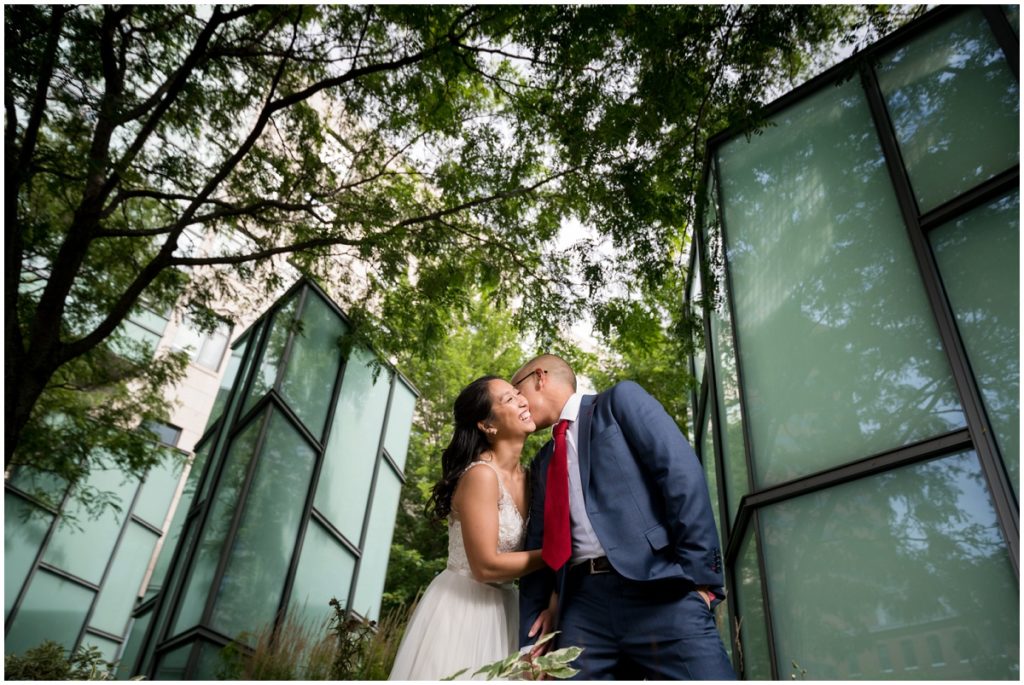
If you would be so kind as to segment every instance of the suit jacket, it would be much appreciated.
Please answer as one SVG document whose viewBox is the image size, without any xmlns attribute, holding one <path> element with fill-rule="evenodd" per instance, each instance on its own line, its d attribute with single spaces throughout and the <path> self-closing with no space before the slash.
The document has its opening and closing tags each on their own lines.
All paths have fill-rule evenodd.
<svg viewBox="0 0 1024 685">
<path fill-rule="evenodd" d="M 719 602 L 724 595 L 721 551 L 703 470 L 693 450 L 663 406 L 633 381 L 622 382 L 599 394 L 583 396 L 578 419 L 578 457 L 585 504 L 592 525 L 613 568 L 624 577 L 639 581 L 675 579 L 713 588 Z M 546 607 L 552 589 L 559 588 L 560 606 L 570 600 L 563 591 L 568 564 L 556 574 L 547 567 L 523 577 L 520 582 L 520 646 L 531 642 L 526 633 L 540 611 Z M 547 469 L 554 449 L 550 440 L 538 453 L 531 464 L 531 499 L 525 549 L 536 549 L 542 546 L 544 505 Z"/>
</svg>

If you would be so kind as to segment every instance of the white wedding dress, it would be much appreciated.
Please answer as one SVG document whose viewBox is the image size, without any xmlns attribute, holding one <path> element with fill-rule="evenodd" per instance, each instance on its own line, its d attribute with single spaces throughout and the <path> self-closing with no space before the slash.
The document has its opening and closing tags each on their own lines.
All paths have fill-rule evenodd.
<svg viewBox="0 0 1024 685">
<path fill-rule="evenodd" d="M 460 521 L 453 514 L 449 519 L 449 546 L 447 567 L 431 582 L 422 596 L 408 624 L 390 675 L 389 680 L 440 680 L 468 668 L 458 679 L 469 679 L 478 668 L 503 658 L 518 649 L 518 592 L 512 583 L 495 584 L 478 582 L 472 577 L 464 546 Z M 467 470 L 481 464 L 491 467 L 498 476 L 500 493 L 498 505 L 499 521 L 498 552 L 522 551 L 526 526 L 520 513 L 496 469 L 488 463 L 479 461 L 471 463 Z"/>
</svg>

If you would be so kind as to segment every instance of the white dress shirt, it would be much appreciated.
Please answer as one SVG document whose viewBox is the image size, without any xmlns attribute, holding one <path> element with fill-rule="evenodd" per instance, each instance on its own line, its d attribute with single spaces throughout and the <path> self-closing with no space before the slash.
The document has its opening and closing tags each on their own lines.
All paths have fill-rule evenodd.
<svg viewBox="0 0 1024 685">
<path fill-rule="evenodd" d="M 569 481 L 570 519 L 572 543 L 572 554 L 570 562 L 575 564 L 588 559 L 605 556 L 605 552 L 589 520 L 584 499 L 578 456 L 578 417 L 583 395 L 575 392 L 567 401 L 558 420 L 566 420 L 570 422 L 566 437 L 568 473 Z"/>
</svg>

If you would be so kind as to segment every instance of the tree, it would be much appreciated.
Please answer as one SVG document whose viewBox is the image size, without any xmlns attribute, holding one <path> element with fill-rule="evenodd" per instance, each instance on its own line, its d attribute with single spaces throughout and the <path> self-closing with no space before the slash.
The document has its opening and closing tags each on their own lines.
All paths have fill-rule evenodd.
<svg viewBox="0 0 1024 685">
<path fill-rule="evenodd" d="M 5 467 L 30 463 L 78 478 L 98 446 L 127 471 L 140 472 L 153 461 L 139 441 L 108 445 L 112 432 L 136 421 L 128 402 L 112 417 L 101 411 L 118 394 L 141 398 L 137 415 L 160 415 L 161 399 L 150 391 L 180 376 L 180 359 L 125 366 L 114 359 L 123 320 L 141 307 L 178 310 L 212 328 L 216 302 L 235 299 L 237 282 L 276 290 L 281 274 L 258 267 L 284 255 L 302 272 L 318 278 L 354 315 L 353 338 L 391 354 L 413 349 L 424 359 L 434 354 L 477 290 L 514 311 L 513 326 L 549 344 L 584 310 L 600 315 L 608 282 L 660 284 L 672 265 L 661 248 L 690 223 L 704 137 L 725 124 L 757 121 L 758 102 L 767 89 L 799 74 L 818 45 L 833 43 L 856 22 L 891 16 L 848 7 L 778 6 L 532 7 L 458 6 L 21 6 L 5 11 L 5 355 Z M 551 242 L 567 217 L 589 224 L 623 256 L 617 264 L 604 263 L 586 240 L 556 254 Z M 186 230 L 212 232 L 220 246 L 205 254 L 188 254 Z M 71 426 L 99 425 L 70 435 L 85 445 L 71 450 L 54 412 Z"/>
<path fill-rule="evenodd" d="M 482 297 L 477 297 L 463 321 L 458 324 L 432 359 L 425 360 L 411 353 L 402 361 L 401 368 L 416 381 L 420 392 L 404 469 L 406 480 L 401 494 L 388 568 L 381 615 L 391 608 L 410 604 L 431 579 L 444 568 L 447 556 L 447 529 L 443 522 L 434 521 L 426 509 L 431 490 L 441 475 L 440 455 L 451 438 L 453 426 L 453 404 L 458 393 L 473 380 L 486 374 L 509 378 L 528 356 L 521 338 L 512 324 L 512 317 L 507 311 L 499 310 Z M 525 465 L 548 438 L 544 431 L 528 439 L 522 455 Z M 583 354 L 573 348 L 563 348 L 558 351 L 575 362 L 583 359 Z"/>
</svg>

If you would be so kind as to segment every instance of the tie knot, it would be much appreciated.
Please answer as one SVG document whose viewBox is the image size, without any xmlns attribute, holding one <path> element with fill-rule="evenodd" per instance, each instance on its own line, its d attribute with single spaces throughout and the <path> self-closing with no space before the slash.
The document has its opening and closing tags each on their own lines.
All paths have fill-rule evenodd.
<svg viewBox="0 0 1024 685">
<path fill-rule="evenodd" d="M 565 420 L 563 419 L 556 423 L 553 429 L 553 437 L 559 437 L 564 436 L 568 429 L 569 424 L 569 420 Z"/>
</svg>

